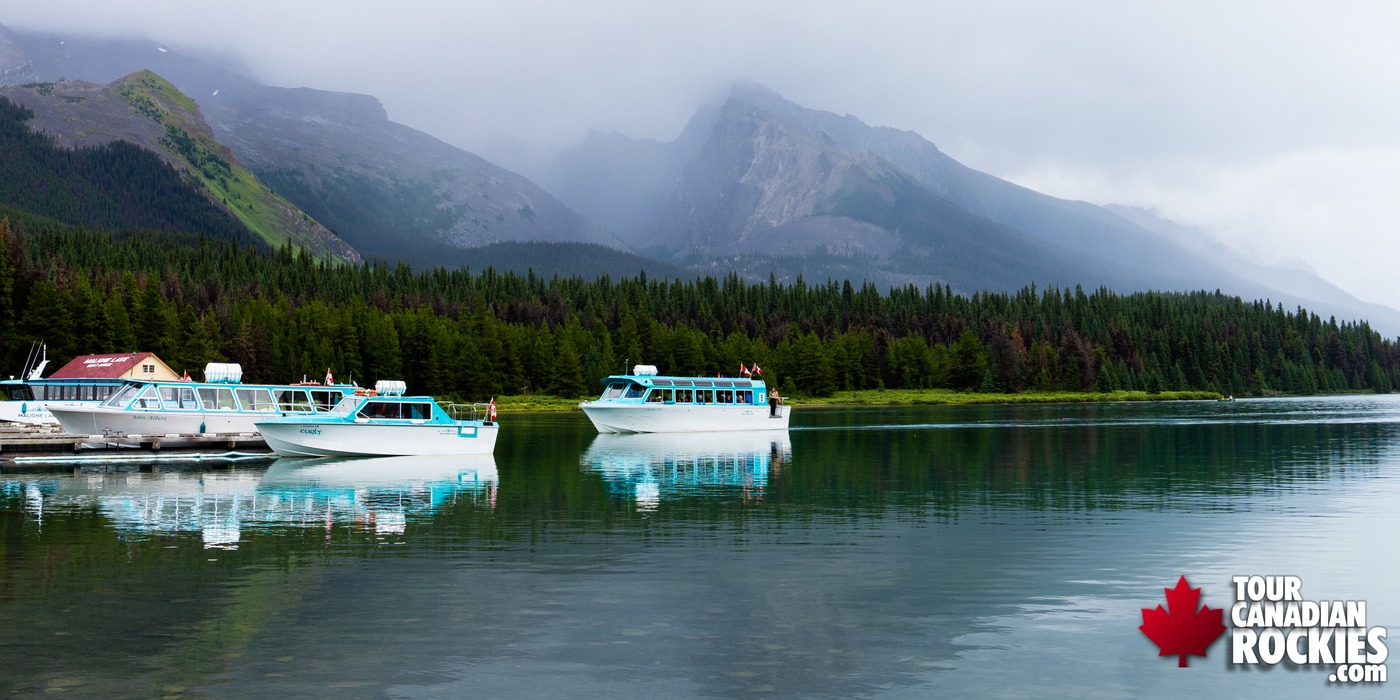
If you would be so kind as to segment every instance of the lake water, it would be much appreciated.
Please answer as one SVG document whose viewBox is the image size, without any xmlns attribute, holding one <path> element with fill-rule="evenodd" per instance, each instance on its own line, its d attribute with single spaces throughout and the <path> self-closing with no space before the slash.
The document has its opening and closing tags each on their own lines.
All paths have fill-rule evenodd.
<svg viewBox="0 0 1400 700">
<path fill-rule="evenodd" d="M 0 470 L 0 694 L 78 697 L 810 697 L 855 698 L 995 697 L 1380 696 L 1393 687 L 1328 684 L 1329 667 L 1232 668 L 1228 633 L 1183 669 L 1141 633 L 1142 609 L 1166 604 L 1163 591 L 1184 575 L 1207 607 L 1230 609 L 1233 574 L 1297 575 L 1307 600 L 1366 600 L 1368 625 L 1400 627 L 1400 395 L 1194 403 L 798 410 L 786 435 L 598 436 L 582 415 L 506 415 L 495 458 L 73 464 Z"/>
</svg>

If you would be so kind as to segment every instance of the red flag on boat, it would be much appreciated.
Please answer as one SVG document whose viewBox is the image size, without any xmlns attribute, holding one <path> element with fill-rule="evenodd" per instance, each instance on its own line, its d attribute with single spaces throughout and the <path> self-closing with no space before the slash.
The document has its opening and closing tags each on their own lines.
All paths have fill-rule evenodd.
<svg viewBox="0 0 1400 700">
<path fill-rule="evenodd" d="M 330 369 L 328 367 L 324 383 L 328 386 L 333 385 L 333 379 L 332 374 Z"/>
<path fill-rule="evenodd" d="M 494 401 L 494 397 L 492 397 L 488 405 L 488 420 L 491 422 L 496 422 L 497 418 L 497 414 L 496 407 Z"/>
<path fill-rule="evenodd" d="M 751 377 L 752 373 L 747 366 L 741 363 L 741 367 L 740 374 L 746 377 Z"/>
<path fill-rule="evenodd" d="M 752 369 L 753 375 L 761 375 L 762 369 L 755 363 Z"/>
<path fill-rule="evenodd" d="M 181 379 L 181 381 L 192 381 L 190 376 L 189 375 L 187 370 L 185 370 L 183 375 Z"/>
</svg>

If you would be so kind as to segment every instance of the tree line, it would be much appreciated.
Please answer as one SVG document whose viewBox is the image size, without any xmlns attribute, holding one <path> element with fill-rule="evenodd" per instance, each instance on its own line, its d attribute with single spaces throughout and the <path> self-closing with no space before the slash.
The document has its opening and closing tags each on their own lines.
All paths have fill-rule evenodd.
<svg viewBox="0 0 1400 700">
<path fill-rule="evenodd" d="M 540 392 L 572 397 L 595 393 L 598 379 L 637 363 L 655 364 L 671 375 L 737 375 L 741 364 L 762 366 L 764 378 L 790 394 L 820 396 L 839 390 L 942 388 L 973 391 L 1209 390 L 1231 395 L 1392 390 L 1400 378 L 1398 347 L 1362 322 L 1340 322 L 1298 309 L 1211 292 L 1118 294 L 1107 290 L 1026 287 L 1015 293 L 955 294 L 945 285 L 878 290 L 873 284 L 749 282 L 734 275 L 685 279 L 556 277 L 460 269 L 420 270 L 378 261 L 352 266 L 323 261 L 289 247 L 267 250 L 217 238 L 147 231 L 115 236 L 103 231 L 46 229 L 0 223 L 0 357 L 16 375 L 31 344 L 43 340 L 56 364 L 89 352 L 153 351 L 177 370 L 197 375 L 207 361 L 239 362 L 248 381 L 283 381 L 322 377 L 329 368 L 338 380 L 404 379 L 414 392 L 469 398 Z"/>
</svg>

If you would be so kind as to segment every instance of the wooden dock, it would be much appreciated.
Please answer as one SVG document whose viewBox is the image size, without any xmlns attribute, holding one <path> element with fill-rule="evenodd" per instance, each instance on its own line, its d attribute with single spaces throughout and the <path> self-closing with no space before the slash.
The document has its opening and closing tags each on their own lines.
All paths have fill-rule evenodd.
<svg viewBox="0 0 1400 700">
<path fill-rule="evenodd" d="M 58 432 L 56 428 L 16 424 L 0 425 L 0 464 L 16 453 L 61 453 L 90 452 L 98 456 L 106 449 L 121 449 L 124 453 L 137 450 L 156 452 L 164 450 L 267 450 L 265 441 L 256 433 L 137 434 L 74 435 Z"/>
</svg>

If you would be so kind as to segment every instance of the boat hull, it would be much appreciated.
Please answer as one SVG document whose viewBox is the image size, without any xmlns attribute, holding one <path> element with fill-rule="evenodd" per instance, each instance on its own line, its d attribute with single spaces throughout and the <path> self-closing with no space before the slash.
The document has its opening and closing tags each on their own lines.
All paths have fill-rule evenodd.
<svg viewBox="0 0 1400 700">
<path fill-rule="evenodd" d="M 209 433 L 229 434 L 258 432 L 255 422 L 269 417 L 266 413 L 189 411 L 185 412 L 135 411 L 93 405 L 82 407 L 65 407 L 51 406 L 49 410 L 69 435 L 98 435 L 116 433 L 148 435 Z"/>
<path fill-rule="evenodd" d="M 338 423 L 319 421 L 294 421 L 283 418 L 261 423 L 258 428 L 270 448 L 281 455 L 311 457 L 455 455 L 493 454 L 499 426 L 494 424 L 394 424 Z"/>
<path fill-rule="evenodd" d="M 583 402 L 580 407 L 600 433 L 677 433 L 788 430 L 791 406 L 779 405 L 775 416 L 767 405 L 662 404 L 652 403 L 614 403 L 605 401 Z"/>
<path fill-rule="evenodd" d="M 14 400 L 16 401 L 0 401 L 0 422 L 10 422 L 37 425 L 55 425 L 57 421 L 44 403 L 39 401 Z"/>
</svg>

